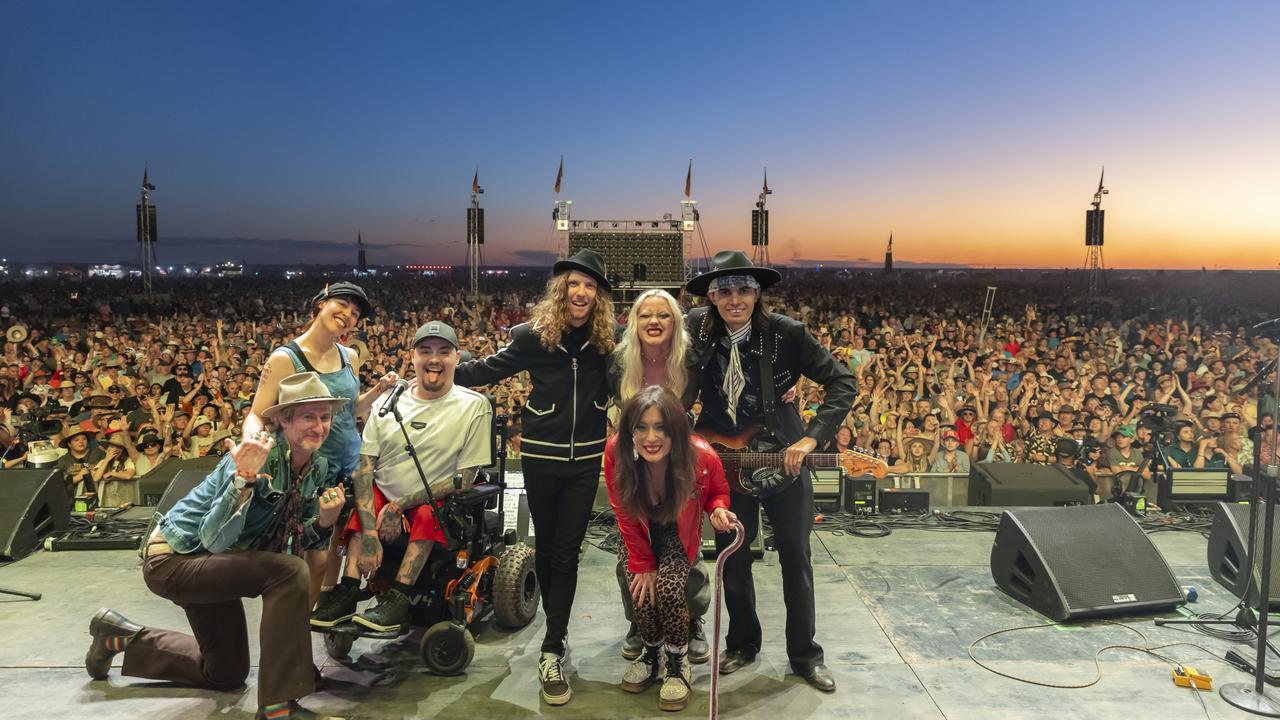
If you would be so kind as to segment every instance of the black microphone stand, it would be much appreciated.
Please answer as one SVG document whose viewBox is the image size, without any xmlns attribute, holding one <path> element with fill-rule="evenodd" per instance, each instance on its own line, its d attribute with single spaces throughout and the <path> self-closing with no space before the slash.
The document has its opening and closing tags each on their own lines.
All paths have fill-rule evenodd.
<svg viewBox="0 0 1280 720">
<path fill-rule="evenodd" d="M 389 409 L 401 431 L 405 441 L 405 449 L 412 460 L 425 490 L 427 502 L 435 513 L 435 499 L 413 443 L 408 434 L 398 407 L 398 397 L 395 402 L 390 404 Z M 448 523 L 437 518 L 440 529 L 445 538 L 447 547 L 453 548 L 454 540 L 448 526 Z"/>
<path fill-rule="evenodd" d="M 1249 535 L 1244 547 L 1244 556 L 1240 565 L 1248 569 L 1248 578 L 1240 595 L 1240 601 L 1231 609 L 1214 618 L 1204 618 L 1180 620 L 1155 619 L 1156 625 L 1232 625 L 1246 633 L 1253 633 L 1264 640 L 1273 655 L 1280 657 L 1280 652 L 1258 625 L 1258 619 L 1248 601 L 1257 579 L 1253 572 L 1253 561 L 1257 558 L 1258 496 L 1262 487 L 1260 453 L 1261 441 L 1253 445 L 1253 488 L 1249 496 Z M 1271 365 L 1267 365 L 1244 386 L 1248 388 L 1257 387 L 1257 399 L 1260 404 L 1266 393 L 1262 381 Z M 1164 461 L 1164 453 L 1157 440 L 1157 450 Z M 1271 598 L 1263 598 L 1263 603 L 1269 603 Z M 1258 596 L 1266 596 L 1267 592 L 1259 592 Z M 1270 587 L 1267 582 L 1262 582 L 1263 587 Z"/>
<path fill-rule="evenodd" d="M 1264 504 L 1261 575 L 1258 581 L 1259 612 L 1256 633 L 1257 637 L 1256 660 L 1254 666 L 1254 683 L 1231 683 L 1222 685 L 1218 691 L 1224 701 L 1249 713 L 1271 717 L 1280 717 L 1280 702 L 1266 694 L 1264 685 L 1268 634 L 1271 580 L 1276 496 L 1276 481 L 1280 473 L 1280 447 L 1277 436 L 1280 425 L 1273 423 L 1271 430 L 1272 441 L 1270 463 L 1264 467 L 1262 461 L 1263 432 L 1259 432 L 1255 445 L 1254 490 L 1251 497 L 1249 550 L 1246 560 L 1252 581 L 1253 577 L 1257 506 L 1259 500 Z M 1272 400 L 1280 403 L 1280 370 L 1274 361 L 1265 364 L 1249 385 L 1256 383 L 1259 417 L 1266 395 L 1264 378 L 1270 370 L 1274 375 L 1271 391 Z M 1247 587 L 1243 597 L 1248 597 Z"/>
</svg>

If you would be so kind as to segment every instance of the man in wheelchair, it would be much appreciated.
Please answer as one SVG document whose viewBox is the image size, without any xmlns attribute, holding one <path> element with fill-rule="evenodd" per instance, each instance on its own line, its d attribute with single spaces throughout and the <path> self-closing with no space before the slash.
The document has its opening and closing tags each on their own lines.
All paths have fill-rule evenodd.
<svg viewBox="0 0 1280 720">
<path fill-rule="evenodd" d="M 479 468 L 490 464 L 492 407 L 485 396 L 454 384 L 454 371 L 460 358 L 456 332 L 446 323 L 431 321 L 417 329 L 410 352 L 417 381 L 394 400 L 431 491 L 429 496 L 395 417 L 384 412 L 372 412 L 363 429 L 360 461 L 353 476 L 356 506 L 343 539 L 347 549 L 346 567 L 339 583 L 320 603 L 309 620 L 313 627 L 328 628 L 350 621 L 376 632 L 400 632 L 409 621 L 413 590 L 436 542 L 446 542 L 430 498 L 439 500 L 455 490 L 454 477 L 460 473 L 469 488 Z M 371 576 L 383 562 L 382 542 L 395 540 L 407 531 L 407 545 L 390 589 L 378 595 L 376 605 L 356 614 L 361 576 Z M 379 409 L 390 397 L 374 402 Z"/>
</svg>

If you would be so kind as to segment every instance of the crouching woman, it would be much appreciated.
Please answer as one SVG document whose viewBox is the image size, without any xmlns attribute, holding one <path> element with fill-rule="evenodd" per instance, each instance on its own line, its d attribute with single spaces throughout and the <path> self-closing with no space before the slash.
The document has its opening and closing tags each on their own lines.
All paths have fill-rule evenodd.
<svg viewBox="0 0 1280 720">
<path fill-rule="evenodd" d="M 606 485 L 623 541 L 620 551 L 645 650 L 625 671 L 621 687 L 628 692 L 641 692 L 661 680 L 659 707 L 663 710 L 683 710 L 688 704 L 691 679 L 688 657 L 689 623 L 685 588 L 691 565 L 699 560 L 702 512 L 707 512 L 716 532 L 725 532 L 738 521 L 729 509 L 728 488 L 720 458 L 705 440 L 692 434 L 682 403 L 670 390 L 651 385 L 634 394 L 622 407 L 617 432 L 607 443 L 604 465 Z"/>
</svg>

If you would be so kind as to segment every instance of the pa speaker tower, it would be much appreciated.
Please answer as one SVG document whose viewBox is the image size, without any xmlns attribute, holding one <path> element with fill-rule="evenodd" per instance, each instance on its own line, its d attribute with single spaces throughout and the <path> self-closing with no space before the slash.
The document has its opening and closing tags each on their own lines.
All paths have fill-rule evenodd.
<svg viewBox="0 0 1280 720">
<path fill-rule="evenodd" d="M 1133 517 L 1118 503 L 1086 506 L 1011 510 L 1003 514 L 991 553 L 991 572 L 996 585 L 1017 601 L 1058 622 L 1106 615 L 1127 615 L 1165 611 L 1184 603 L 1180 588 L 1169 567 Z M 1123 549 L 1099 563 L 1090 549 L 1095 547 Z"/>
</svg>

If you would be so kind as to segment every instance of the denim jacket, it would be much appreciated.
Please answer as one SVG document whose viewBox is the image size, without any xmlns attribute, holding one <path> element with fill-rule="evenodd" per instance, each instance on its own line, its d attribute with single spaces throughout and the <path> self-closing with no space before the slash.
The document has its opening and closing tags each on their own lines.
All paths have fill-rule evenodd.
<svg viewBox="0 0 1280 720">
<path fill-rule="evenodd" d="M 210 474 L 167 513 L 159 518 L 158 527 L 165 540 L 177 553 L 184 554 L 206 551 L 211 553 L 261 549 L 258 545 L 268 537 L 285 505 L 291 474 L 291 464 L 288 443 L 281 432 L 276 434 L 276 443 L 269 453 L 261 472 L 271 476 L 271 480 L 261 479 L 253 487 L 251 499 L 236 509 L 240 492 L 232 485 L 237 467 L 229 453 Z M 327 459 L 316 453 L 302 482 L 302 497 L 305 504 L 303 547 L 316 547 L 333 529 L 318 527 L 318 494 L 322 490 L 328 471 Z M 273 491 L 280 491 L 274 503 L 268 499 Z"/>
</svg>

